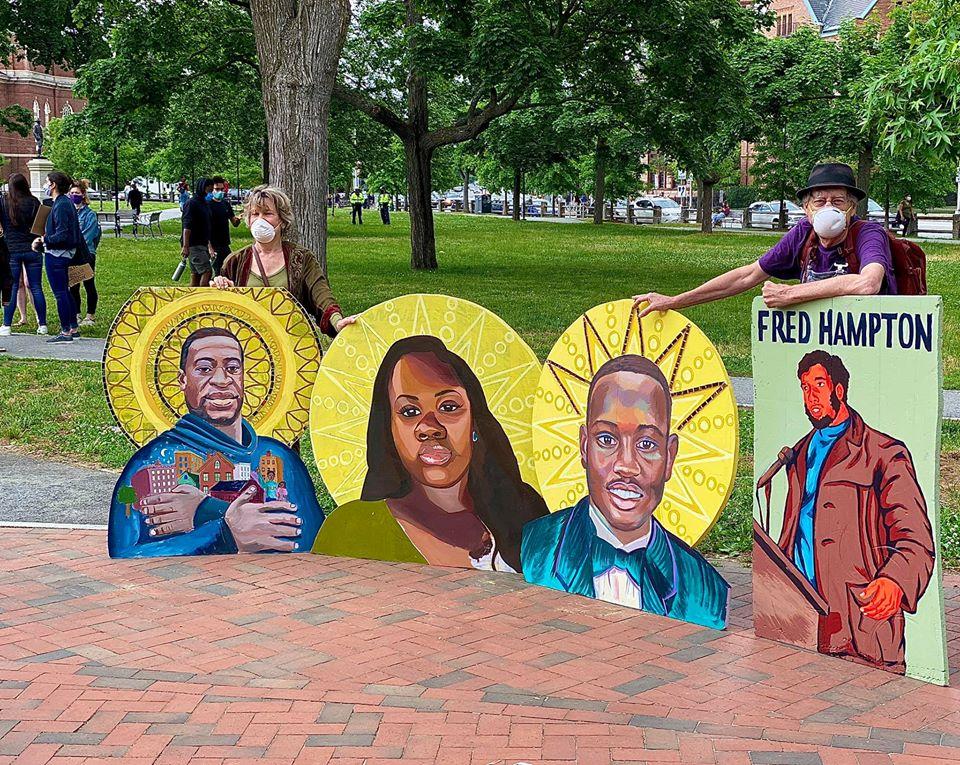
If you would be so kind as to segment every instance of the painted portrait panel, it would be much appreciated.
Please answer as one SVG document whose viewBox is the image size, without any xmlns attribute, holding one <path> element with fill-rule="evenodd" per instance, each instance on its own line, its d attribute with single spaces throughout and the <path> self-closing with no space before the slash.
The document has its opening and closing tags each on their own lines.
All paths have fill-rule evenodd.
<svg viewBox="0 0 960 765">
<path fill-rule="evenodd" d="M 696 326 L 674 311 L 641 317 L 631 301 L 619 301 L 592 308 L 567 329 L 552 350 L 542 373 L 534 408 L 534 443 L 539 479 L 552 514 L 530 522 L 524 530 L 521 556 L 525 578 L 533 583 L 719 629 L 727 624 L 729 585 L 693 546 L 710 529 L 728 499 L 737 468 L 737 415 L 731 384 L 716 349 Z"/>
<path fill-rule="evenodd" d="M 942 586 L 937 552 L 940 403 L 940 298 L 890 298 L 823 300 L 788 310 L 772 310 L 755 301 L 753 315 L 753 345 L 756 393 L 754 555 L 754 619 L 757 634 L 877 668 L 944 684 L 947 679 Z"/>
<path fill-rule="evenodd" d="M 122 310 L 108 335 L 103 378 L 111 407 L 122 429 L 139 447 L 117 481 L 110 509 L 108 543 L 111 557 L 136 557 L 251 552 L 292 552 L 309 550 L 324 517 L 311 479 L 298 453 L 291 446 L 305 429 L 306 404 L 322 356 L 313 325 L 298 304 L 282 290 L 140 289 Z"/>
<path fill-rule="evenodd" d="M 371 308 L 330 346 L 315 387 L 311 417 L 311 437 L 320 472 L 340 507 L 331 513 L 312 549 L 317 553 L 500 571 L 519 571 L 521 531 L 527 521 L 546 514 L 546 506 L 536 490 L 530 447 L 529 414 L 540 366 L 534 354 L 511 328 L 489 311 L 471 303 L 442 295 L 411 295 Z"/>
</svg>

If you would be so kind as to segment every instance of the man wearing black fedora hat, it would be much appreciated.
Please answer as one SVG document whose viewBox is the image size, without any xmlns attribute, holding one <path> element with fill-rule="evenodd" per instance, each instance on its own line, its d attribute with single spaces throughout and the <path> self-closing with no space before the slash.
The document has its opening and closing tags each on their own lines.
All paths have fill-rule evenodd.
<svg viewBox="0 0 960 765">
<path fill-rule="evenodd" d="M 668 296 L 653 292 L 634 296 L 635 304 L 646 303 L 641 316 L 653 311 L 676 310 L 740 294 L 762 283 L 764 303 L 770 308 L 779 308 L 817 299 L 851 295 L 896 294 L 897 290 L 888 236 L 881 223 L 865 220 L 861 221 L 855 216 L 856 204 L 867 195 L 857 187 L 853 171 L 848 165 L 840 163 L 817 164 L 810 173 L 808 184 L 796 193 L 806 215 L 777 244 L 755 262 L 728 271 L 691 290 L 675 296 Z M 771 278 L 801 281 L 794 285 L 770 282 Z"/>
</svg>

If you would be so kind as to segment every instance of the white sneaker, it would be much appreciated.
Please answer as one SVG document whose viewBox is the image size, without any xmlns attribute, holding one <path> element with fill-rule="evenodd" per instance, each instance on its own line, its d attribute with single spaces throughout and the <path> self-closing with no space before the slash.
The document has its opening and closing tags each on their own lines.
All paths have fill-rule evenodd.
<svg viewBox="0 0 960 765">
<path fill-rule="evenodd" d="M 84 327 L 89 327 L 94 326 L 94 318 L 90 317 L 86 317 L 81 321 L 79 322 L 79 326 Z"/>
<path fill-rule="evenodd" d="M 11 326 L 6 325 L 2 325 L 0 328 L 0 336 L 10 336 L 12 331 Z"/>
<path fill-rule="evenodd" d="M 47 335 L 48 333 L 47 325 L 39 325 L 36 334 L 39 335 Z"/>
</svg>

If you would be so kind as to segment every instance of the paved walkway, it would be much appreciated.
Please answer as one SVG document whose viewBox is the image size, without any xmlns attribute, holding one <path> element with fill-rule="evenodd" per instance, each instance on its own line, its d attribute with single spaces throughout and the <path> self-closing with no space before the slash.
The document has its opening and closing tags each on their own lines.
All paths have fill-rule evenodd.
<svg viewBox="0 0 960 765">
<path fill-rule="evenodd" d="M 75 524 L 106 524 L 109 503 L 120 472 L 37 459 L 0 445 L 0 522 Z"/>
<path fill-rule="evenodd" d="M 0 347 L 5 349 L 5 356 L 16 358 L 45 359 L 76 361 L 89 361 L 102 362 L 105 340 L 101 338 L 88 338 L 80 337 L 69 343 L 47 343 L 47 336 L 14 332 L 11 336 L 0 337 Z"/>
<path fill-rule="evenodd" d="M 749 571 L 733 563 L 722 567 L 733 585 L 732 628 L 723 633 L 530 586 L 511 575 L 304 555 L 108 561 L 103 531 L 2 529 L 0 538 L 0 763 L 136 762 L 141 763 L 405 763 L 613 763 L 668 762 L 739 765 L 926 765 L 960 761 L 960 693 L 757 639 L 750 630 Z M 948 580 L 953 662 L 957 654 L 958 579 Z"/>
<path fill-rule="evenodd" d="M 101 361 L 105 340 L 97 338 L 82 338 L 69 344 L 46 344 L 44 338 L 33 335 L 14 334 L 9 337 L 0 338 L 0 347 L 6 347 L 8 356 L 19 358 L 53 358 L 80 361 Z M 742 406 L 752 407 L 754 394 L 752 378 L 735 376 L 732 380 L 737 403 Z M 943 392 L 944 410 L 944 417 L 948 419 L 960 419 L 960 390 L 947 390 Z"/>
</svg>

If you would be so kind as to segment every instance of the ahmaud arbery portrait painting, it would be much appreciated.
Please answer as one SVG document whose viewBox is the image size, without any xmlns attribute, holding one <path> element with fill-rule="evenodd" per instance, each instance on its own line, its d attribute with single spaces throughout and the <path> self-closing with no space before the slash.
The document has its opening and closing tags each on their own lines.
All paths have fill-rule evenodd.
<svg viewBox="0 0 960 765">
<path fill-rule="evenodd" d="M 561 336 L 548 357 L 537 393 L 532 426 L 540 485 L 552 514 L 529 522 L 523 532 L 521 559 L 525 578 L 532 583 L 718 629 L 726 627 L 729 586 L 720 574 L 694 547 L 718 517 L 727 500 L 736 470 L 737 418 L 730 383 L 715 348 L 700 330 L 682 315 L 670 311 L 641 318 L 630 300 L 599 305 L 581 316 Z"/>
</svg>

